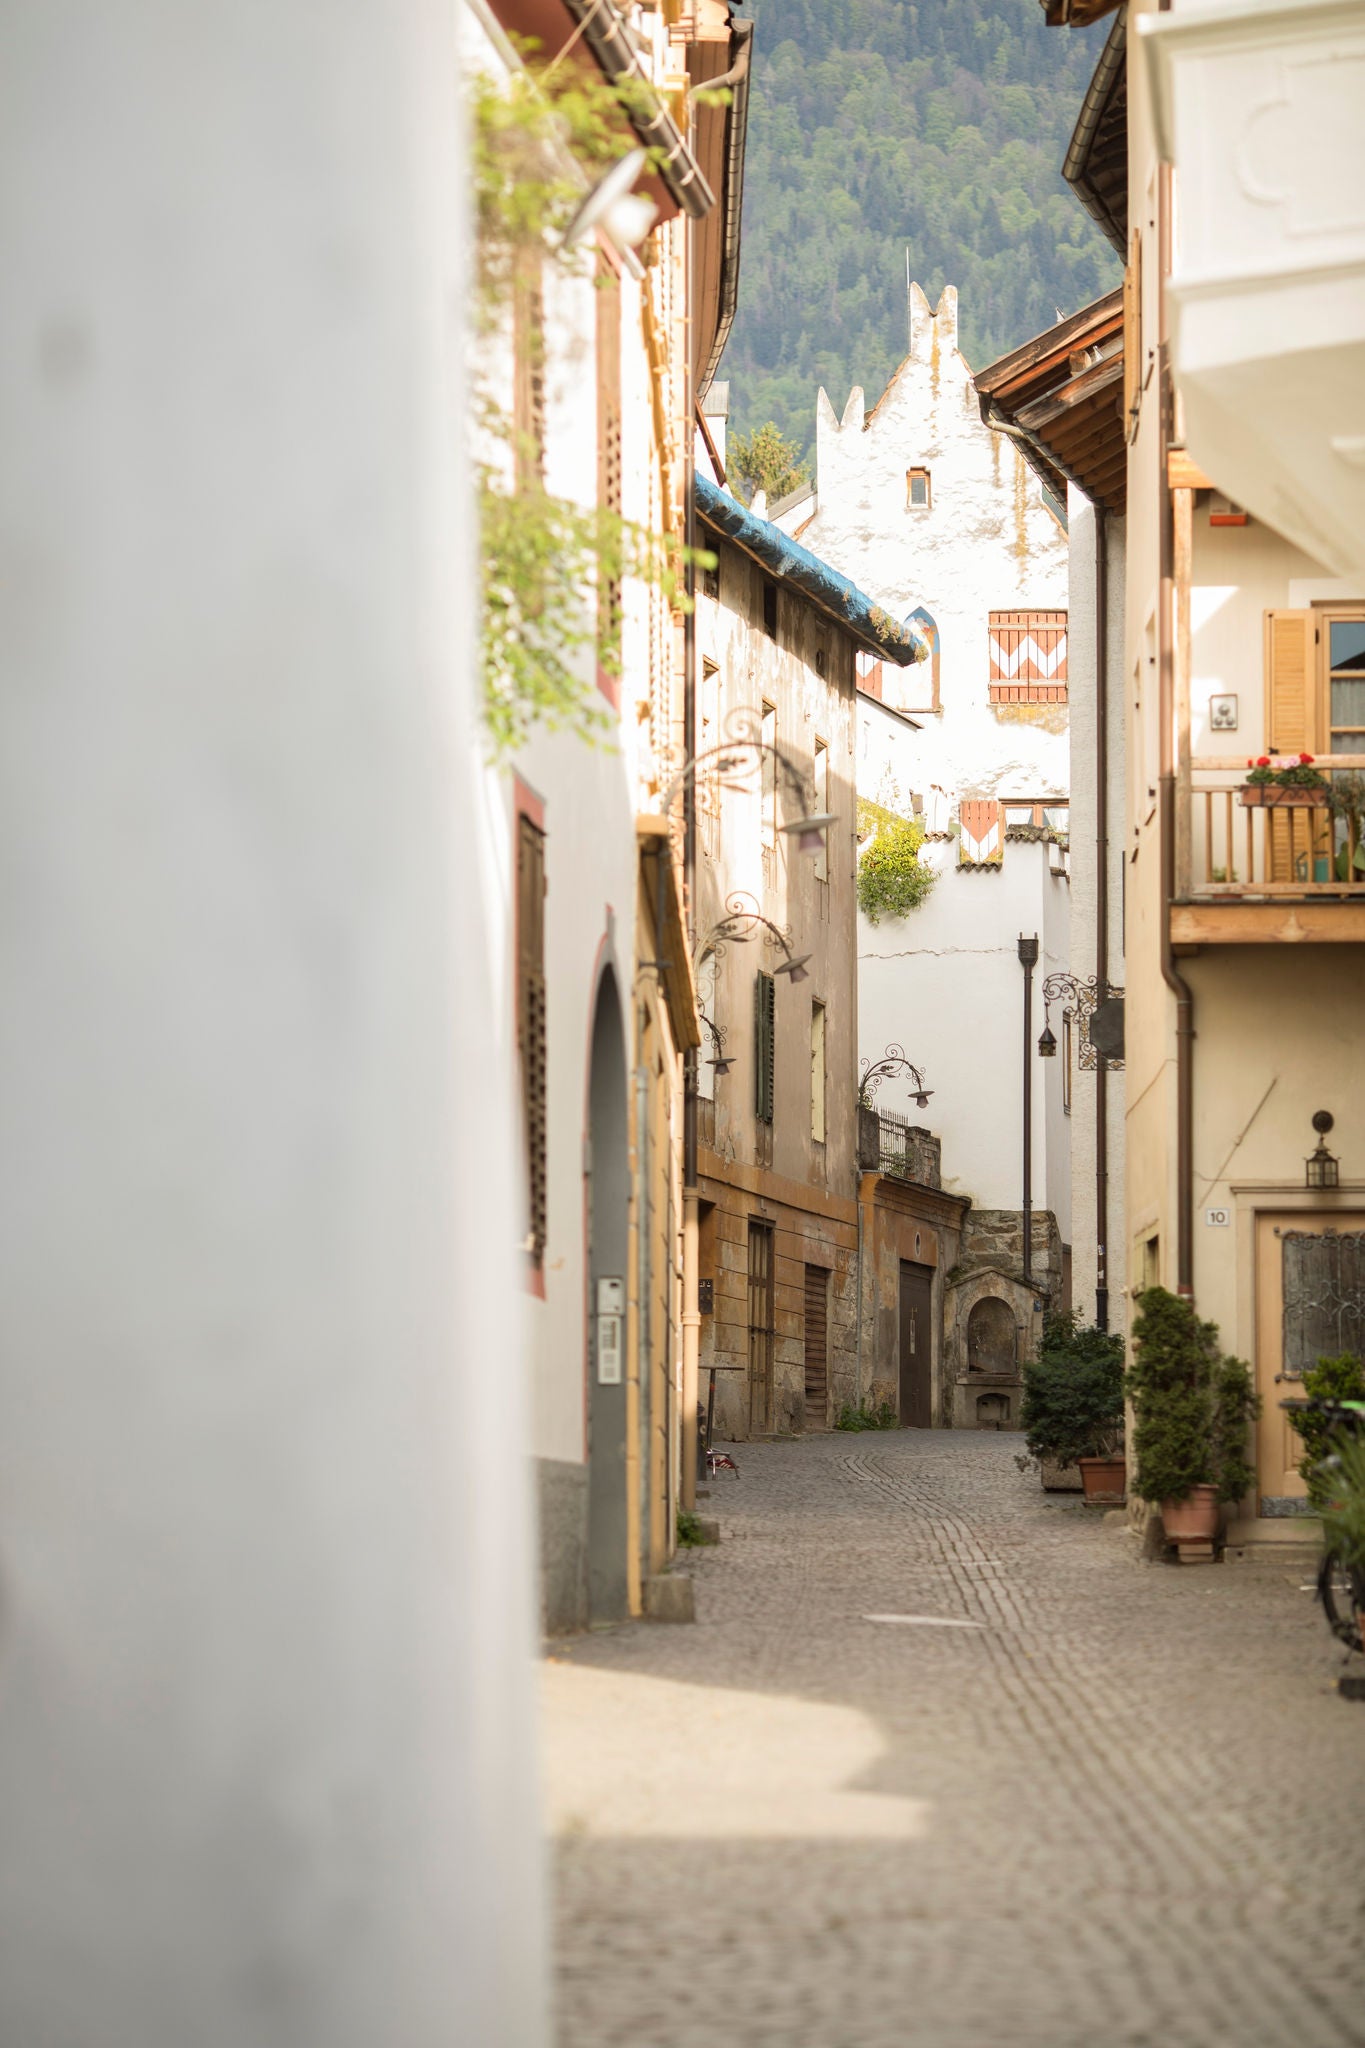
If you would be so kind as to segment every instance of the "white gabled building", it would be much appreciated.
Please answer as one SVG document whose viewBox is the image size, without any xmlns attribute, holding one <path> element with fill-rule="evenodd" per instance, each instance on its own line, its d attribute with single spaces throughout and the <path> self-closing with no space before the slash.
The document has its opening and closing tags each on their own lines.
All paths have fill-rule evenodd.
<svg viewBox="0 0 1365 2048">
<path fill-rule="evenodd" d="M 1068 558 L 1064 505 L 1051 503 L 1010 437 L 984 423 L 969 367 L 957 348 L 957 292 L 946 287 L 936 309 L 911 285 L 909 353 L 870 413 L 855 386 L 839 419 L 823 389 L 818 400 L 816 484 L 774 510 L 780 523 L 902 619 L 913 619 L 934 646 L 933 663 L 901 672 L 861 659 L 857 787 L 864 804 L 922 818 L 928 837 L 922 854 L 939 872 L 932 896 L 905 919 L 859 924 L 859 1038 L 864 1059 L 897 1042 L 924 1071 L 933 1095 L 929 1120 L 942 1139 L 944 1187 L 971 1196 L 978 1210 L 1019 1211 L 1023 1201 L 1023 977 L 1019 935 L 1039 936 L 1032 1039 L 1042 1030 L 1041 980 L 1068 965 L 1067 809 L 1069 789 L 1066 649 Z M 1064 1061 L 1038 1063 L 1033 1053 L 1032 1203 L 1054 1215 L 1062 1241 L 1070 1236 Z M 889 1083 L 882 1106 L 907 1107 Z"/>
</svg>

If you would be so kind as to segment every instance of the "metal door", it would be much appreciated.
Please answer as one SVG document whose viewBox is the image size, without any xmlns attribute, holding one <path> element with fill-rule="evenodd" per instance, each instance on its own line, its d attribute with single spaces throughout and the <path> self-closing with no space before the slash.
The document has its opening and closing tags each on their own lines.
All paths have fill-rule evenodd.
<svg viewBox="0 0 1365 2048">
<path fill-rule="evenodd" d="M 1360 1351 L 1365 1344 L 1365 1214 L 1341 1211 L 1330 1215 L 1292 1212 L 1257 1217 L 1257 1315 L 1256 1384 L 1263 1403 L 1256 1434 L 1258 1515 L 1279 1517 L 1307 1511 L 1307 1488 L 1297 1469 L 1304 1445 L 1279 1402 L 1302 1394 L 1302 1372 L 1320 1357 Z"/>
<path fill-rule="evenodd" d="M 748 1290 L 750 1429 L 752 1433 L 767 1433 L 771 1427 L 774 1349 L 774 1305 L 773 1228 L 767 1223 L 750 1222 L 748 1237 Z"/>
<path fill-rule="evenodd" d="M 804 1368 L 805 1390 L 804 1422 L 807 1429 L 823 1430 L 828 1427 L 827 1310 L 829 1271 L 823 1267 L 807 1264 L 804 1269 Z"/>
<path fill-rule="evenodd" d="M 902 1427 L 928 1428 L 932 1426 L 932 1382 L 933 1348 L 932 1319 L 934 1268 L 903 1260 L 900 1265 L 899 1316 L 899 1404 Z"/>
</svg>

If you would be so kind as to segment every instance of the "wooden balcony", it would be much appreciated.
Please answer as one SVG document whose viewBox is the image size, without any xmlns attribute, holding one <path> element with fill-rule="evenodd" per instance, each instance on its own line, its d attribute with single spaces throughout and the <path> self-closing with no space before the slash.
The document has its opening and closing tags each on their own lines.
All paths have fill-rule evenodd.
<svg viewBox="0 0 1365 2048">
<path fill-rule="evenodd" d="M 1175 892 L 1171 908 L 1171 941 L 1178 953 L 1209 944 L 1312 943 L 1365 943 L 1365 852 L 1352 821 L 1335 819 L 1326 802 L 1314 807 L 1262 807 L 1243 804 L 1239 793 L 1246 777 L 1246 755 L 1193 757 L 1184 789 L 1176 794 Z M 1318 755 L 1315 764 L 1326 774 L 1348 771 L 1365 773 L 1365 755 Z"/>
</svg>

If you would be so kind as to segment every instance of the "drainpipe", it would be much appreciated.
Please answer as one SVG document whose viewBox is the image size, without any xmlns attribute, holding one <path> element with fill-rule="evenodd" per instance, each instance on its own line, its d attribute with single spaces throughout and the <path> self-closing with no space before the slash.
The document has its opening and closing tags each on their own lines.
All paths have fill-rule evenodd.
<svg viewBox="0 0 1365 2048">
<path fill-rule="evenodd" d="M 1026 1288 L 1033 1285 L 1032 1258 L 1031 1146 L 1032 1130 L 1032 987 L 1033 969 L 1039 957 L 1039 941 L 1037 936 L 1027 937 L 1021 934 L 1018 939 L 1018 956 L 1024 971 L 1023 1033 L 1023 1278 Z"/>
<path fill-rule="evenodd" d="M 1096 501 L 1094 524 L 1096 555 L 1096 653 L 1095 657 L 1096 701 L 1095 769 L 1096 781 L 1096 1003 L 1101 1003 L 1108 995 L 1108 788 L 1107 621 L 1107 535 L 1105 507 Z M 1107 1066 L 1102 1056 L 1097 1064 L 1095 1103 L 1096 1124 L 1095 1145 L 1096 1251 L 1095 1318 L 1099 1330 L 1109 1330 L 1109 1294 L 1107 1272 L 1108 1193 L 1107 1126 Z"/>
<path fill-rule="evenodd" d="M 699 1237 L 697 1171 L 698 1132 L 697 1049 L 688 1049 L 684 1064 L 682 1284 L 682 1410 L 680 1421 L 680 1504 L 683 1510 L 695 1511 L 697 1487 L 700 1326 L 699 1291 Z M 694 759 L 697 748 L 697 659 L 695 610 L 697 525 L 694 481 L 695 389 L 692 349 L 692 324 L 688 322 L 685 367 L 686 395 L 684 449 L 684 527 L 687 555 L 684 580 L 689 604 L 684 617 L 684 759 Z M 684 891 L 690 946 L 695 943 L 696 843 L 695 775 L 687 775 L 683 783 L 684 829 Z M 695 310 L 695 228 L 690 218 L 684 227 L 687 304 Z"/>
<path fill-rule="evenodd" d="M 1177 762 L 1172 744 L 1178 690 L 1188 699 L 1189 519 L 1182 521 L 1182 534 L 1176 535 L 1173 503 L 1167 480 L 1173 398 L 1165 341 L 1161 345 L 1160 459 L 1161 463 L 1161 602 L 1158 607 L 1162 765 L 1160 780 L 1161 875 L 1160 880 L 1160 959 L 1163 978 L 1176 1000 L 1177 1164 L 1177 1294 L 1193 1298 L 1192 1076 L 1195 1005 L 1191 988 L 1176 967 L 1170 936 L 1171 911 L 1176 892 L 1177 807 Z M 1177 639 L 1185 673 L 1177 676 Z"/>
<path fill-rule="evenodd" d="M 1162 887 L 1161 967 L 1164 980 L 1176 998 L 1177 1144 L 1177 1293 L 1192 1298 L 1192 1124 L 1193 992 L 1176 967 L 1170 937 L 1170 914 L 1174 889 L 1175 849 L 1175 774 L 1167 772 L 1161 778 L 1161 845 Z"/>
</svg>

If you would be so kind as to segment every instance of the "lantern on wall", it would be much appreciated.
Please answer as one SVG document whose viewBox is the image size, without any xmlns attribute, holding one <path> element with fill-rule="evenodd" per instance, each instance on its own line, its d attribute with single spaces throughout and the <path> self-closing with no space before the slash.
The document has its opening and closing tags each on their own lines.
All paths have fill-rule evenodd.
<svg viewBox="0 0 1365 2048">
<path fill-rule="evenodd" d="M 1310 1190 L 1335 1189 L 1339 1187 L 1339 1161 L 1328 1149 L 1325 1142 L 1326 1134 L 1333 1129 L 1334 1120 L 1330 1112 L 1319 1110 L 1313 1114 L 1312 1124 L 1319 1137 L 1317 1147 L 1306 1162 L 1305 1185 Z"/>
</svg>

